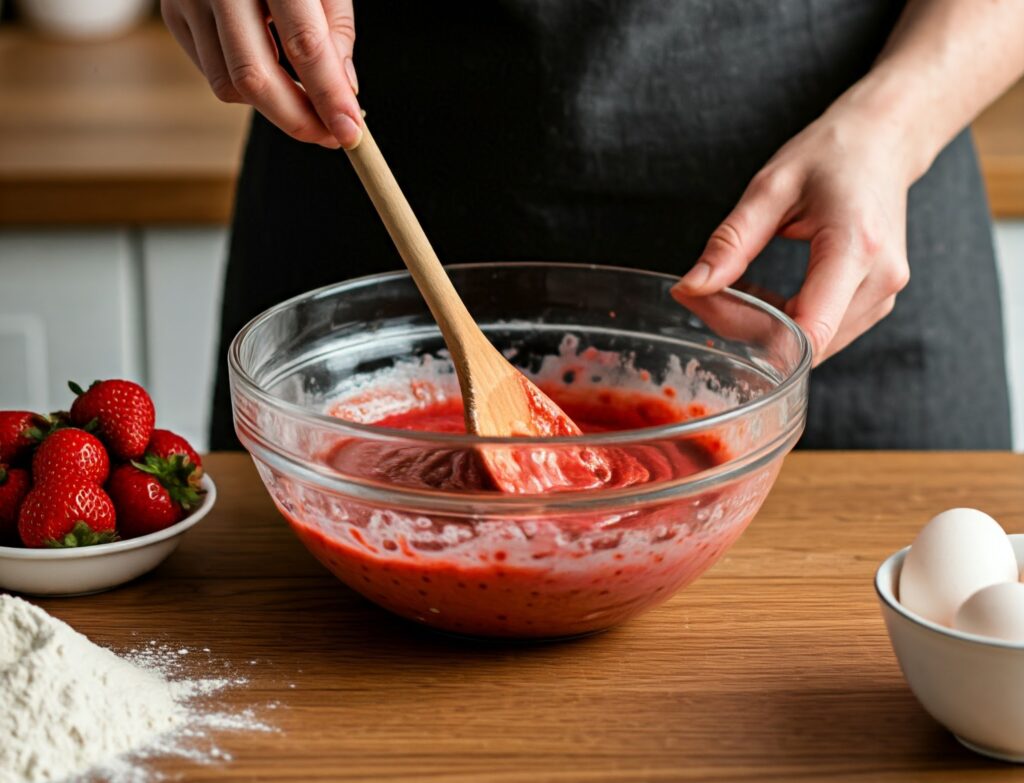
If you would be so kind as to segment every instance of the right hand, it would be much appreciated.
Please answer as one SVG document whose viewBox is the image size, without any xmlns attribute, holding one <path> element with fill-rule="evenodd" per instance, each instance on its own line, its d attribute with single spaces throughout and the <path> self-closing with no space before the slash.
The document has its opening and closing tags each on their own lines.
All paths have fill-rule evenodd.
<svg viewBox="0 0 1024 783">
<path fill-rule="evenodd" d="M 271 122 L 292 137 L 333 149 L 357 147 L 362 135 L 362 119 L 357 99 L 358 85 L 352 59 L 355 36 L 353 0 L 228 0 L 161 0 L 161 12 L 172 34 L 208 80 L 215 95 L 224 102 L 251 104 Z M 273 20 L 286 55 L 302 82 L 299 86 L 279 64 L 276 47 L 267 25 Z"/>
</svg>

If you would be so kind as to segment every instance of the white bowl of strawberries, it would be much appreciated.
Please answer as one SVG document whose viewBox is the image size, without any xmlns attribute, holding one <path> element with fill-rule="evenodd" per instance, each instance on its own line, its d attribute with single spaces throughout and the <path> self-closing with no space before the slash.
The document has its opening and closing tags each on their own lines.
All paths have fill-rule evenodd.
<svg viewBox="0 0 1024 783">
<path fill-rule="evenodd" d="M 153 569 L 175 550 L 183 534 L 207 515 L 217 496 L 214 483 L 203 471 L 201 458 L 183 438 L 167 430 L 155 429 L 155 409 L 147 392 L 138 384 L 120 379 L 95 382 L 87 391 L 70 384 L 77 396 L 69 411 L 43 416 L 23 411 L 0 411 L 0 589 L 41 596 L 67 596 L 98 592 L 121 585 Z"/>
</svg>

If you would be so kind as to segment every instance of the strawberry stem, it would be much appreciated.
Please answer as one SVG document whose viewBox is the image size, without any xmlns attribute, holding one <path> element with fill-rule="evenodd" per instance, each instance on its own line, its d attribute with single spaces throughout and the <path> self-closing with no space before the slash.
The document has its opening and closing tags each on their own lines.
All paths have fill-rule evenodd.
<svg viewBox="0 0 1024 783">
<path fill-rule="evenodd" d="M 189 511 L 195 508 L 200 504 L 205 491 L 196 489 L 190 479 L 197 466 L 186 455 L 174 454 L 166 458 L 147 453 L 142 462 L 132 460 L 131 464 L 139 470 L 155 477 L 168 492 L 172 500 L 180 505 L 184 510 Z"/>
<path fill-rule="evenodd" d="M 38 445 L 50 435 L 60 429 L 72 426 L 69 413 L 65 411 L 56 411 L 44 416 L 36 416 L 35 418 L 40 424 L 29 427 L 24 430 L 22 434 L 37 445 Z"/>
</svg>

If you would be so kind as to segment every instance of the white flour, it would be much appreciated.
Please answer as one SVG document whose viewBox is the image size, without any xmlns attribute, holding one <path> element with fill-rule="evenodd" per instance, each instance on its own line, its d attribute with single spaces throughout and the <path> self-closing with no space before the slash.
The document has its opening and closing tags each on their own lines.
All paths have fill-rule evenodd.
<svg viewBox="0 0 1024 783">
<path fill-rule="evenodd" d="M 173 754 L 201 762 L 230 759 L 209 740 L 208 730 L 268 730 L 249 710 L 239 714 L 205 713 L 192 707 L 190 701 L 245 682 L 244 678 L 222 676 L 210 679 L 170 679 L 182 670 L 180 660 L 191 652 L 186 648 L 170 648 L 151 642 L 121 659 L 32 604 L 8 595 L 0 595 L 0 783 L 40 783 L 71 778 L 88 773 L 127 783 L 153 778 L 137 760 L 152 755 Z"/>
</svg>

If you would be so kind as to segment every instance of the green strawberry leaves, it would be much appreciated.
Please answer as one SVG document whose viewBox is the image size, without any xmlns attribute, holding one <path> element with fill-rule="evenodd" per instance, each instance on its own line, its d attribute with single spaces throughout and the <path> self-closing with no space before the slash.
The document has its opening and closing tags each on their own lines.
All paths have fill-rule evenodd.
<svg viewBox="0 0 1024 783">
<path fill-rule="evenodd" d="M 131 464 L 137 469 L 155 477 L 168 492 L 172 500 L 188 511 L 195 509 L 201 502 L 205 491 L 196 488 L 192 477 L 197 467 L 186 455 L 174 454 L 166 458 L 147 453 L 141 462 L 133 460 Z"/>
<path fill-rule="evenodd" d="M 45 542 L 45 546 L 49 548 L 74 548 L 115 542 L 119 539 L 115 532 L 96 532 L 84 521 L 78 520 L 70 531 L 59 540 L 51 539 Z"/>
<path fill-rule="evenodd" d="M 38 445 L 47 437 L 60 429 L 72 426 L 68 411 L 56 411 L 44 416 L 36 416 L 38 422 L 39 423 L 24 430 L 24 436 Z M 92 431 L 85 427 L 86 431 Z"/>
<path fill-rule="evenodd" d="M 80 385 L 73 381 L 68 381 L 68 387 L 76 396 L 80 396 L 86 392 Z M 90 389 L 95 386 L 101 381 L 95 379 L 90 385 Z"/>
</svg>

